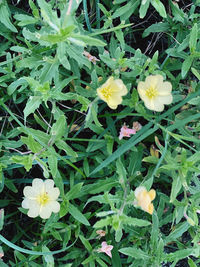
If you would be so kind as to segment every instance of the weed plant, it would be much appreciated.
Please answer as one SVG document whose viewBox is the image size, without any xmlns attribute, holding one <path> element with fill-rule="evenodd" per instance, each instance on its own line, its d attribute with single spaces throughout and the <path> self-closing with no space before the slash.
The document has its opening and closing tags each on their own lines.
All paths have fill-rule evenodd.
<svg viewBox="0 0 200 267">
<path fill-rule="evenodd" d="M 87 0 L 0 0 L 0 196 L 0 266 L 35 267 L 45 266 L 50 267 L 108 266 L 119 267 L 197 267 L 200 263 L 200 229 L 199 225 L 200 203 L 200 57 L 200 0 L 171 0 Z"/>
</svg>

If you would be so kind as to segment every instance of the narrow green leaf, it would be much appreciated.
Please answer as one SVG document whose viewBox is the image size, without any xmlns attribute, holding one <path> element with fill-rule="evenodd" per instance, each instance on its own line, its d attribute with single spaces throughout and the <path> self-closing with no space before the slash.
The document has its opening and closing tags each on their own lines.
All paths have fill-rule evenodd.
<svg viewBox="0 0 200 267">
<path fill-rule="evenodd" d="M 191 53 L 195 52 L 197 43 L 198 35 L 198 28 L 197 23 L 195 23 L 192 28 L 191 32 L 190 33 L 189 45 L 190 51 Z"/>
<path fill-rule="evenodd" d="M 187 57 L 184 61 L 182 65 L 181 72 L 182 78 L 185 78 L 186 75 L 192 65 L 194 57 L 191 55 Z"/>
<path fill-rule="evenodd" d="M 181 180 L 178 174 L 176 177 L 173 177 L 172 187 L 170 197 L 170 202 L 173 203 L 177 196 L 182 186 Z"/>
<path fill-rule="evenodd" d="M 159 14 L 160 14 L 161 17 L 166 18 L 167 18 L 167 16 L 166 11 L 164 6 L 160 0 L 151 0 L 151 3 Z"/>
<path fill-rule="evenodd" d="M 90 223 L 89 222 L 83 214 L 73 205 L 69 203 L 69 208 L 68 206 L 69 212 L 76 220 L 85 225 L 90 226 Z"/>
<path fill-rule="evenodd" d="M 139 15 L 141 19 L 145 17 L 150 4 L 150 0 L 147 0 L 143 5 L 143 0 L 141 3 L 139 11 Z"/>
<path fill-rule="evenodd" d="M 142 36 L 145 37 L 146 37 L 150 34 L 154 32 L 165 32 L 169 30 L 170 29 L 170 25 L 166 22 L 161 22 L 153 24 L 146 29 L 144 30 L 146 31 L 144 31 Z"/>
</svg>

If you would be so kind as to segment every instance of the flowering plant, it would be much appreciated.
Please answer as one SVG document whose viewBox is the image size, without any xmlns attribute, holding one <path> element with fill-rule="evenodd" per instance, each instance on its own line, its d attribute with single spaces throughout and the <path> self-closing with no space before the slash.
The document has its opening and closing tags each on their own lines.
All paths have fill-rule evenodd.
<svg viewBox="0 0 200 267">
<path fill-rule="evenodd" d="M 115 79 L 114 81 L 114 77 L 111 76 L 102 86 L 97 89 L 97 93 L 99 97 L 100 98 L 107 103 L 110 108 L 112 109 L 116 109 L 119 104 L 121 104 L 122 100 L 122 96 L 126 95 L 128 92 L 127 88 L 126 87 L 121 79 Z"/>
<path fill-rule="evenodd" d="M 155 190 L 152 189 L 148 192 L 144 186 L 140 186 L 136 188 L 135 193 L 136 201 L 133 203 L 137 206 L 140 206 L 142 210 L 143 210 L 151 214 L 153 213 L 154 207 L 152 203 L 150 202 L 155 199 L 156 194 Z"/>
<path fill-rule="evenodd" d="M 23 191 L 24 193 L 25 198 L 22 202 L 22 207 L 26 209 L 29 209 L 27 215 L 30 217 L 34 218 L 38 216 L 39 216 L 43 219 L 46 219 L 50 217 L 52 212 L 56 213 L 59 212 L 60 208 L 60 204 L 56 201 L 60 193 L 59 189 L 58 188 L 54 188 L 54 181 L 49 179 L 48 179 L 44 181 L 41 179 L 35 178 L 32 183 L 32 186 L 26 186 Z"/>
<path fill-rule="evenodd" d="M 166 104 L 171 104 L 173 100 L 173 98 L 171 94 L 172 88 L 172 86 L 170 82 L 163 82 L 163 77 L 160 75 L 149 75 L 145 80 L 145 82 L 141 81 L 138 84 L 138 91 L 140 98 L 144 101 L 145 105 L 148 109 L 160 112 L 163 111 L 165 103 Z"/>
</svg>

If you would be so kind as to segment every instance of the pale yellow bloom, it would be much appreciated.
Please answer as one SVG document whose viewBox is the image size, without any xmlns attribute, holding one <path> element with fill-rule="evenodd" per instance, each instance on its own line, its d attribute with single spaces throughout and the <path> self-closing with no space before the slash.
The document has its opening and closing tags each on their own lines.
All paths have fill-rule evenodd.
<svg viewBox="0 0 200 267">
<path fill-rule="evenodd" d="M 159 75 L 149 75 L 145 80 L 145 82 L 142 81 L 138 83 L 138 92 L 140 97 L 144 102 L 145 105 L 148 109 L 160 112 L 163 111 L 165 103 L 166 104 L 171 104 L 173 100 L 172 93 L 171 95 L 172 87 L 172 86 L 170 82 L 163 82 L 163 76 Z"/>
<path fill-rule="evenodd" d="M 34 218 L 38 216 L 39 216 L 43 219 L 46 219 L 50 217 L 52 212 L 56 213 L 59 212 L 60 208 L 60 204 L 56 201 L 60 193 L 59 189 L 58 188 L 54 188 L 54 181 L 50 179 L 48 179 L 44 181 L 41 179 L 35 178 L 32 183 L 32 186 L 26 186 L 23 191 L 25 198 L 22 203 L 22 207 L 29 210 L 27 215 L 30 217 Z"/>
<path fill-rule="evenodd" d="M 122 96 L 126 95 L 129 92 L 121 79 L 115 79 L 111 76 L 102 86 L 97 89 L 97 93 L 99 97 L 100 98 L 108 104 L 108 106 L 112 109 L 116 109 L 118 105 L 122 103 Z"/>
<path fill-rule="evenodd" d="M 134 193 L 136 198 L 136 200 L 134 204 L 137 206 L 140 206 L 142 210 L 143 210 L 151 214 L 153 213 L 154 207 L 151 201 L 153 201 L 156 195 L 156 193 L 154 189 L 151 189 L 148 193 L 144 186 L 140 186 L 137 188 L 136 189 Z"/>
</svg>

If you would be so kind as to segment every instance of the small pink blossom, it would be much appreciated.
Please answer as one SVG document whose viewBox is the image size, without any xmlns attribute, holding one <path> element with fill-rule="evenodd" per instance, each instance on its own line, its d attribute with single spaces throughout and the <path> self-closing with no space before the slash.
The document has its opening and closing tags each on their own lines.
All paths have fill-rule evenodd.
<svg viewBox="0 0 200 267">
<path fill-rule="evenodd" d="M 135 134 L 136 132 L 136 130 L 134 129 L 129 128 L 125 125 L 124 124 L 120 130 L 119 140 L 120 140 L 124 137 L 130 137 L 130 134 Z"/>
<path fill-rule="evenodd" d="M 93 56 L 88 52 L 84 50 L 83 55 L 87 57 L 89 61 L 93 63 L 95 65 L 96 65 L 96 61 L 101 61 L 98 59 L 94 56 Z"/>
<path fill-rule="evenodd" d="M 99 235 L 98 238 L 104 237 L 106 234 L 107 233 L 103 230 L 98 230 L 95 232 Z"/>
<path fill-rule="evenodd" d="M 108 245 L 105 241 L 101 243 L 101 246 L 103 246 L 96 251 L 101 252 L 103 252 L 107 254 L 108 256 L 112 258 L 111 249 L 112 251 L 113 247 L 112 245 Z"/>
</svg>

